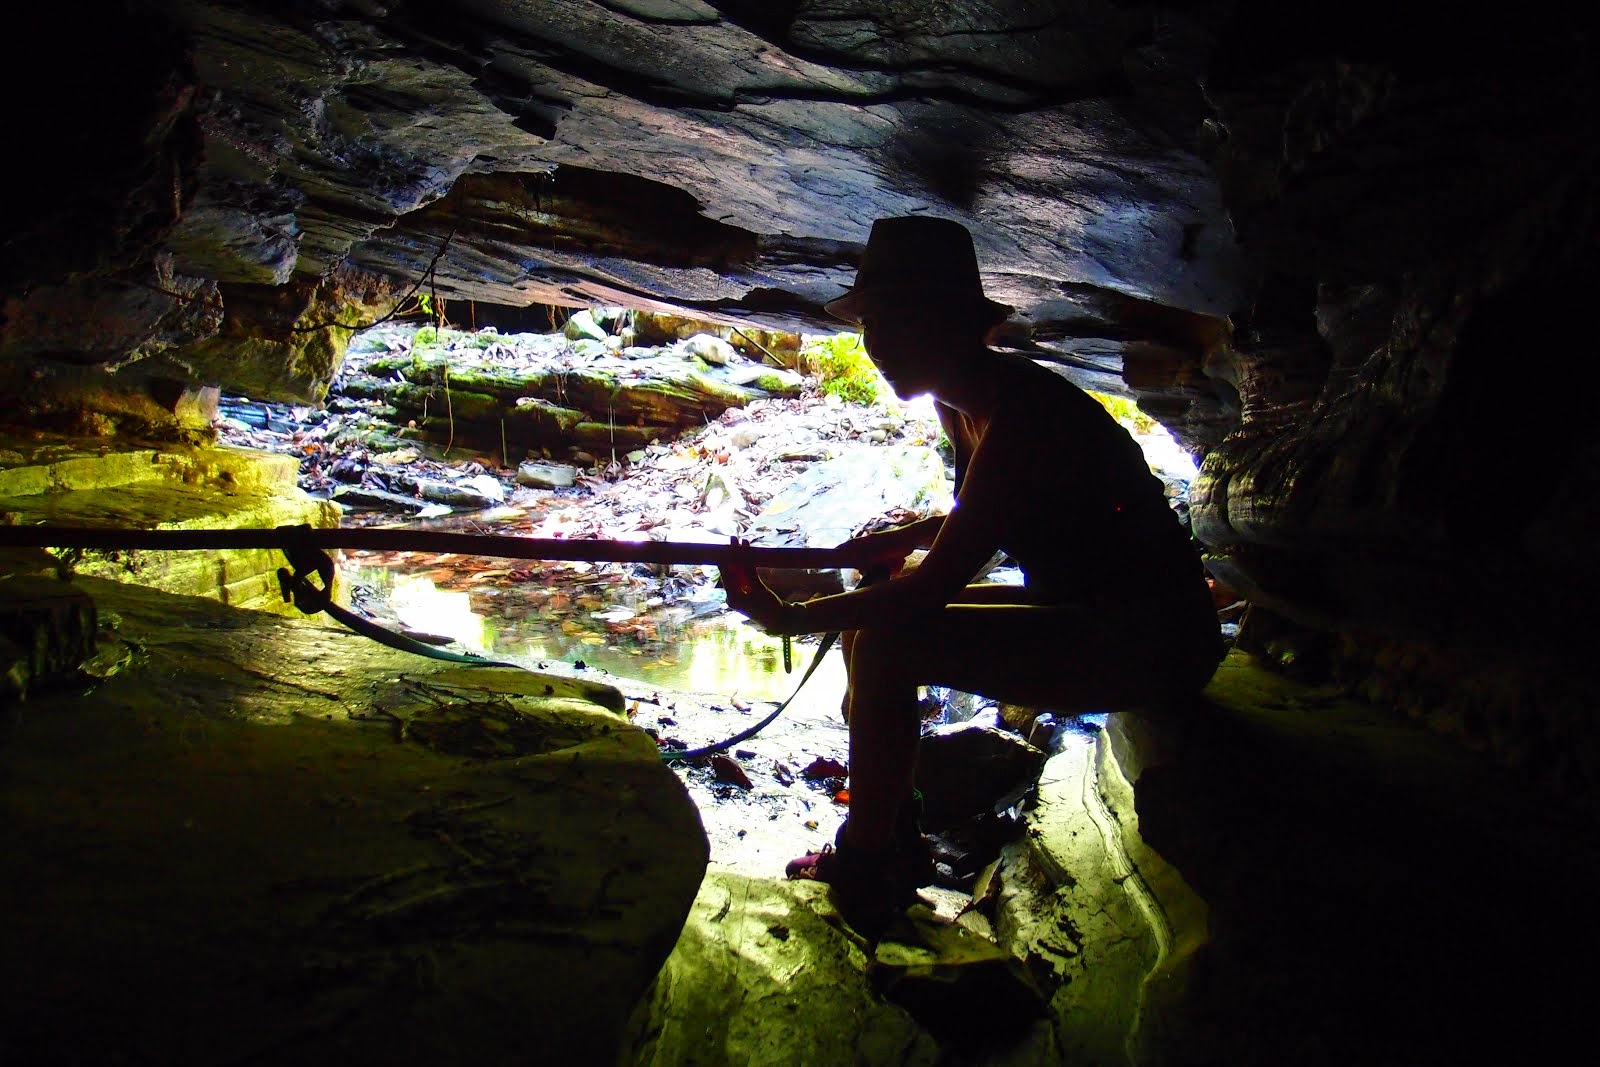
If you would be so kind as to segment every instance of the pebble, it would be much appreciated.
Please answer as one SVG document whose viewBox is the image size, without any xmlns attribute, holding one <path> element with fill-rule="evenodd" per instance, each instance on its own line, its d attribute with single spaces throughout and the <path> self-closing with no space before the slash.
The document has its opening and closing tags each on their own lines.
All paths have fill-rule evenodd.
<svg viewBox="0 0 1600 1067">
<path fill-rule="evenodd" d="M 684 350 L 691 355 L 696 356 L 715 366 L 727 366 L 737 353 L 730 343 L 713 335 L 703 333 L 694 335 L 684 345 Z"/>
<path fill-rule="evenodd" d="M 519 466 L 516 476 L 517 483 L 526 487 L 553 489 L 571 487 L 575 482 L 577 470 L 569 465 L 538 462 L 526 462 Z"/>
</svg>

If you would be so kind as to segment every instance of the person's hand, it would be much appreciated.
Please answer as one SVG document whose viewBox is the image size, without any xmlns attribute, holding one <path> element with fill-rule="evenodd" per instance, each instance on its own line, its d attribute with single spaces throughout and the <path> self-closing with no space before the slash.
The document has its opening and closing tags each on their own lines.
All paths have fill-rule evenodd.
<svg viewBox="0 0 1600 1067">
<path fill-rule="evenodd" d="M 743 614 L 763 630 L 771 634 L 782 635 L 787 605 L 759 579 L 752 557 L 736 552 L 736 556 L 745 555 L 743 559 L 736 558 L 719 566 L 722 585 L 725 591 L 728 607 Z M 749 549 L 751 543 L 736 538 L 731 541 L 735 548 Z"/>
</svg>

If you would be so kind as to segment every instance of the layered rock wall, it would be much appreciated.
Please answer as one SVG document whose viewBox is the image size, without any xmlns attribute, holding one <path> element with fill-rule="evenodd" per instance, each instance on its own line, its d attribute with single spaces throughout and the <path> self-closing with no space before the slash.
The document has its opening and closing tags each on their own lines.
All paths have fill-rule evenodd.
<svg viewBox="0 0 1600 1067">
<path fill-rule="evenodd" d="M 1265 70 L 1255 59 L 1217 78 L 1219 166 L 1242 238 L 1259 254 L 1264 281 L 1208 364 L 1241 394 L 1240 426 L 1208 454 L 1191 500 L 1195 534 L 1212 549 L 1211 568 L 1257 604 L 1244 643 L 1306 674 L 1344 678 L 1376 697 L 1522 764 L 1571 795 L 1594 804 L 1600 784 L 1600 750 L 1587 691 L 1588 609 L 1600 592 L 1600 571 L 1588 546 L 1596 515 L 1591 441 L 1541 372 L 1571 348 L 1570 316 L 1585 300 L 1583 277 L 1594 250 L 1594 150 L 1581 118 L 1593 91 L 1572 40 L 1543 50 L 1452 37 L 1449 57 L 1424 50 L 1425 38 L 1402 35 L 1356 60 L 1301 59 Z"/>
</svg>

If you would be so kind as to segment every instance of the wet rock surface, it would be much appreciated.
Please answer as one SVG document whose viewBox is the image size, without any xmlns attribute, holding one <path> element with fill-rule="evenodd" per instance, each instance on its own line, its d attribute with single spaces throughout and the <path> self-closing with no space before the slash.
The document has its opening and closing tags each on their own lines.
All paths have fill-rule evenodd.
<svg viewBox="0 0 1600 1067">
<path fill-rule="evenodd" d="M 918 908 L 895 928 L 894 939 L 869 945 L 843 924 L 821 884 L 757 879 L 721 871 L 709 873 L 677 945 L 635 1021 L 631 1063 L 774 1064 L 800 1062 L 819 1065 L 1054 1062 L 1050 1024 L 1042 1019 L 1039 995 L 1017 961 L 987 938 Z"/>
<path fill-rule="evenodd" d="M 1587 1040 L 1594 981 L 1553 963 L 1581 927 L 1600 880 L 1600 838 L 1576 807 L 1529 794 L 1514 774 L 1335 686 L 1293 683 L 1237 650 L 1225 661 L 1200 703 L 1164 717 L 1113 715 L 1105 738 L 1133 801 L 1132 813 L 1106 788 L 1111 832 L 1127 841 L 1127 856 L 1168 923 L 1143 936 L 1153 966 L 1143 991 L 1141 1039 L 1131 1047 L 1150 1060 L 1162 1049 L 1214 1048 L 1220 1058 L 1235 1063 L 1484 1062 L 1555 1056 Z"/>
<path fill-rule="evenodd" d="M 10 525 L 47 524 L 105 529 L 124 528 L 158 530 L 267 528 L 304 524 L 322 528 L 339 525 L 337 507 L 298 488 L 298 458 L 227 446 L 186 446 L 167 443 L 114 445 L 94 439 L 37 434 L 0 446 L 0 515 Z M 289 613 L 274 575 L 283 557 L 272 550 L 234 549 L 212 552 L 97 550 L 61 554 L 68 570 L 131 581 L 177 593 L 210 597 L 240 607 Z"/>
<path fill-rule="evenodd" d="M 1067 731 L 1043 771 L 1020 837 L 1008 844 L 968 897 L 909 915 L 872 947 L 840 926 L 824 887 L 714 872 L 707 880 L 639 1032 L 640 1062 L 771 1063 L 808 1042 L 808 1063 L 962 1062 L 980 1063 L 1406 1063 L 1556 1056 L 1582 1038 L 1588 982 L 1547 967 L 1548 947 L 1571 935 L 1600 879 L 1600 840 L 1571 836 L 1571 814 L 1530 803 L 1508 779 L 1487 783 L 1476 760 L 1437 737 L 1337 691 L 1287 682 L 1235 651 L 1199 700 L 1160 715 L 1113 713 L 1104 729 Z M 903 966 L 942 986 L 938 1018 L 889 993 Z M 1537 907 L 1508 906 L 1531 871 L 1547 871 Z M 983 960 L 1004 961 L 1027 976 L 991 981 Z M 1043 1020 L 1030 1016 L 1035 996 L 1049 1004 Z M 1486 979 L 1491 972 L 1524 976 L 1510 983 Z M 1535 1029 L 1507 1025 L 1507 1012 Z"/>
</svg>

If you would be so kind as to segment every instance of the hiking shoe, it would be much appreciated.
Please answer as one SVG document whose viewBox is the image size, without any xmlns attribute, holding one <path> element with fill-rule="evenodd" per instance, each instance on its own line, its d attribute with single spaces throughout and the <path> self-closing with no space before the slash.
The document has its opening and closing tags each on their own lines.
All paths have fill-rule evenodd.
<svg viewBox="0 0 1600 1067">
<path fill-rule="evenodd" d="M 826 845 L 819 851 L 789 862 L 786 871 L 788 878 L 819 881 L 829 885 L 831 898 L 843 918 L 855 931 L 875 941 L 895 917 L 919 901 L 915 886 L 908 881 L 889 852 L 863 852 L 844 844 L 841 830 L 839 845 Z"/>
<path fill-rule="evenodd" d="M 934 884 L 937 874 L 931 840 L 917 830 L 915 821 L 902 818 L 896 830 L 896 837 L 882 859 L 894 881 L 908 885 L 912 890 Z M 787 863 L 785 873 L 787 878 L 831 882 L 825 871 L 839 861 L 834 858 L 845 840 L 845 826 L 841 825 L 834 845 L 824 845 L 819 852 L 808 853 Z"/>
</svg>

